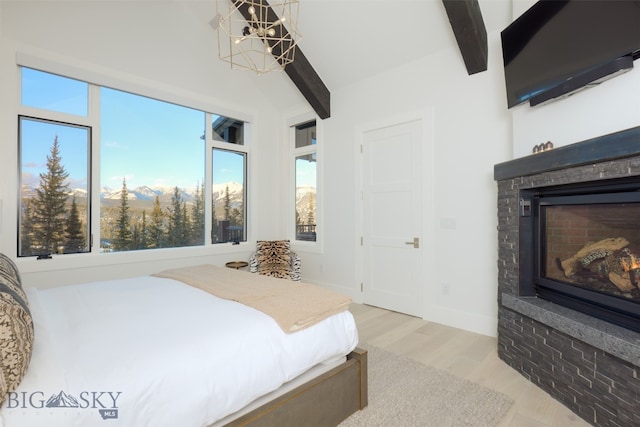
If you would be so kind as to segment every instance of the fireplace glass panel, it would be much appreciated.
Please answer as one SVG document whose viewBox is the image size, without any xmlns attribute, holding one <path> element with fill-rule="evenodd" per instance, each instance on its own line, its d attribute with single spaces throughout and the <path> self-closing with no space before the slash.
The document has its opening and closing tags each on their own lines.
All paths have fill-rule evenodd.
<svg viewBox="0 0 640 427">
<path fill-rule="evenodd" d="M 541 206 L 541 228 L 540 273 L 543 278 L 600 293 L 640 303 L 640 203 L 596 203 L 590 204 Z"/>
</svg>

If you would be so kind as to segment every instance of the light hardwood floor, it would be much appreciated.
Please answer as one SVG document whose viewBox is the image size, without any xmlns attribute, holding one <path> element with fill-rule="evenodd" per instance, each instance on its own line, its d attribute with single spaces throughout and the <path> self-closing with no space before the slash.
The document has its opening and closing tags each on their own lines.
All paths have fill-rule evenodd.
<svg viewBox="0 0 640 427">
<path fill-rule="evenodd" d="M 498 427 L 580 427 L 590 425 L 549 396 L 499 359 L 497 355 L 497 339 L 422 320 L 417 318 L 371 306 L 353 303 L 351 309 L 357 323 L 361 343 L 367 343 L 407 357 L 482 385 L 511 397 L 515 402 Z"/>
</svg>

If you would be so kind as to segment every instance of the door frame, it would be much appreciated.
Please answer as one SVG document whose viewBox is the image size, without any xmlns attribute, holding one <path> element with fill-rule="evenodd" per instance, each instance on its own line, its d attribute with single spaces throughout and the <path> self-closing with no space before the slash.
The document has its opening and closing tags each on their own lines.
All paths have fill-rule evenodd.
<svg viewBox="0 0 640 427">
<path fill-rule="evenodd" d="M 435 198 L 434 126 L 434 113 L 433 108 L 399 114 L 355 126 L 354 145 L 354 174 L 355 178 L 354 241 L 355 254 L 354 261 L 354 285 L 355 295 L 354 302 L 363 304 L 363 294 L 361 285 L 364 278 L 364 253 L 362 244 L 363 228 L 363 162 L 362 149 L 365 133 L 376 130 L 415 121 L 421 121 L 423 142 L 422 153 L 422 203 L 423 217 L 421 243 L 423 258 L 421 273 L 422 283 L 420 287 L 421 311 L 421 318 L 428 318 L 434 304 L 436 294 L 434 281 L 435 275 L 434 265 L 435 249 L 435 209 L 434 202 Z"/>
</svg>

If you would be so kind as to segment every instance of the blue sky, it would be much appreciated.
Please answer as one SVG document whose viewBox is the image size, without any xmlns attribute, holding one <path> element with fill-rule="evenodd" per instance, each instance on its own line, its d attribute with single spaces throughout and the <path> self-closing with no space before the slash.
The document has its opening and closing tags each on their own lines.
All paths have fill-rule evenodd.
<svg viewBox="0 0 640 427">
<path fill-rule="evenodd" d="M 194 187 L 204 179 L 204 142 L 201 138 L 205 127 L 205 113 L 168 103 L 161 103 L 147 98 L 109 89 L 102 88 L 101 96 L 101 185 L 118 188 L 122 185 L 122 177 L 126 177 L 128 188 L 143 185 L 152 186 L 177 186 L 181 188 Z"/>
<path fill-rule="evenodd" d="M 102 87 L 100 108 L 101 120 L 101 157 L 100 186 L 119 189 L 125 177 L 128 189 L 143 185 L 193 188 L 204 180 L 204 144 L 205 114 L 200 111 Z M 46 171 L 46 158 L 57 134 L 63 163 L 70 175 L 69 179 L 72 187 L 78 186 L 86 188 L 87 174 L 87 129 L 28 120 L 23 120 L 22 133 L 23 142 L 22 153 L 23 183 L 36 185 L 39 180 L 38 174 Z M 82 82 L 23 68 L 22 104 L 79 115 L 86 117 L 88 85 Z M 216 154 L 214 169 L 214 182 L 242 181 L 241 156 Z"/>
<path fill-rule="evenodd" d="M 56 136 L 58 137 L 59 149 L 59 154 L 64 160 L 65 168 L 69 174 L 69 183 L 72 188 L 80 188 L 87 189 L 87 174 L 88 144 L 89 132 L 87 128 L 65 126 L 27 119 L 22 119 L 21 124 L 21 132 L 27 144 L 23 144 L 22 151 L 22 183 L 32 186 L 36 186 L 40 182 L 39 173 L 45 173 L 47 159 Z"/>
</svg>

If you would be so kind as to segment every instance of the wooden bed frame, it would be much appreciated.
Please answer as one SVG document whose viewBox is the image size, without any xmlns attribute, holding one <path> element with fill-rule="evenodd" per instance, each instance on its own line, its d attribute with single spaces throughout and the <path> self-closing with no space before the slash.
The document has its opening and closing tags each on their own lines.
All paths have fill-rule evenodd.
<svg viewBox="0 0 640 427">
<path fill-rule="evenodd" d="M 224 427 L 238 427 L 242 426 L 257 427 L 278 427 L 293 426 L 320 427 L 336 426 L 352 414 L 368 405 L 368 373 L 367 350 L 357 348 L 348 355 L 346 362 L 340 365 L 229 423 Z"/>
</svg>

